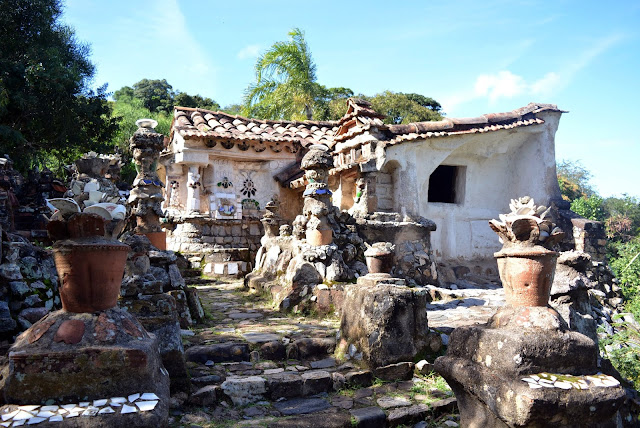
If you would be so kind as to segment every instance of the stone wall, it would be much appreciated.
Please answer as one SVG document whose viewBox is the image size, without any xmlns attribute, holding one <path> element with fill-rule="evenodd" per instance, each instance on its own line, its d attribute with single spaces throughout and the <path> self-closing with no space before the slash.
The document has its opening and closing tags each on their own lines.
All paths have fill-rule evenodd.
<svg viewBox="0 0 640 428">
<path fill-rule="evenodd" d="M 185 254 L 204 254 L 211 253 L 216 249 L 225 249 L 245 248 L 249 249 L 250 260 L 254 260 L 263 234 L 263 227 L 258 218 L 252 217 L 239 220 L 220 220 L 212 219 L 207 216 L 186 216 L 170 219 L 170 223 L 176 227 L 167 233 L 168 249 Z"/>
<path fill-rule="evenodd" d="M 569 210 L 569 204 L 565 201 L 559 201 L 557 211 L 553 213 L 554 221 L 566 234 L 565 238 L 561 245 L 563 251 L 574 250 L 586 253 L 590 256 L 593 261 L 605 262 L 606 258 L 606 247 L 607 241 L 604 223 L 597 221 L 586 219 Z"/>
<path fill-rule="evenodd" d="M 13 336 L 28 328 L 42 317 L 52 311 L 61 307 L 58 292 L 58 278 L 51 251 L 33 245 L 16 235 L 9 234 L 5 235 L 12 241 L 2 241 L 2 262 L 0 266 L 0 340 L 12 341 Z"/>
</svg>

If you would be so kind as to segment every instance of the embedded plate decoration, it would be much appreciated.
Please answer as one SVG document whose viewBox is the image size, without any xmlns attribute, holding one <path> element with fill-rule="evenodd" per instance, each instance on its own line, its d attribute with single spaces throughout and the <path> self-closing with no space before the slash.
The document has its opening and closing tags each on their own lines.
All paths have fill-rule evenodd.
<svg viewBox="0 0 640 428">
<path fill-rule="evenodd" d="M 115 397 L 107 399 L 99 399 L 92 402 L 82 402 L 75 404 L 53 405 L 44 406 L 34 405 L 26 405 L 18 406 L 13 411 L 6 407 L 0 414 L 0 427 L 12 427 L 26 425 L 35 425 L 45 421 L 52 422 L 61 422 L 72 417 L 90 417 L 100 415 L 117 413 L 122 414 L 152 411 L 159 402 L 159 397 L 154 393 L 147 392 L 133 394 L 126 397 Z"/>
<path fill-rule="evenodd" d="M 621 383 L 611 376 L 600 373 L 594 375 L 580 376 L 547 373 L 543 373 L 535 374 L 524 377 L 521 380 L 527 383 L 531 389 L 550 388 L 567 389 L 589 389 L 595 387 L 616 387 Z"/>
</svg>

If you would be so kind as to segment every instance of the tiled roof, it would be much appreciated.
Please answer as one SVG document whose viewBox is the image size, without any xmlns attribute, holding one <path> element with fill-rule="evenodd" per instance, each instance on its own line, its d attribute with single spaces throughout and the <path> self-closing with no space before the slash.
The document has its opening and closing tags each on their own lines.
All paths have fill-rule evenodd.
<svg viewBox="0 0 640 428">
<path fill-rule="evenodd" d="M 224 139 L 239 142 L 249 142 L 298 143 L 305 147 L 311 144 L 332 144 L 332 138 L 338 128 L 338 121 L 282 121 L 253 119 L 200 109 L 181 107 L 175 107 L 171 133 L 171 139 L 174 132 L 178 132 L 184 139 L 197 138 Z"/>
<path fill-rule="evenodd" d="M 493 113 L 471 118 L 448 118 L 438 121 L 393 125 L 384 124 L 381 120 L 384 116 L 376 112 L 368 101 L 352 98 L 347 101 L 347 113 L 338 121 L 285 121 L 253 119 L 200 109 L 181 107 L 175 107 L 171 133 L 171 139 L 176 131 L 186 139 L 195 138 L 203 138 L 224 141 L 242 144 L 251 143 L 258 152 L 263 144 L 298 143 L 304 147 L 314 144 L 324 144 L 332 148 L 338 143 L 352 138 L 365 132 L 375 130 L 379 139 L 389 144 L 396 144 L 424 139 L 464 134 L 483 133 L 545 123 L 536 113 L 547 111 L 564 112 L 555 105 L 531 103 L 524 107 L 506 113 Z"/>
<path fill-rule="evenodd" d="M 402 125 L 389 125 L 388 130 L 389 138 L 388 143 L 393 144 L 430 138 L 464 134 L 483 133 L 525 126 L 535 125 L 544 123 L 544 120 L 535 115 L 540 112 L 547 111 L 564 112 L 552 104 L 543 104 L 531 103 L 526 106 L 509 112 L 501 113 L 493 113 L 471 118 L 446 118 L 440 121 L 420 122 Z"/>
</svg>

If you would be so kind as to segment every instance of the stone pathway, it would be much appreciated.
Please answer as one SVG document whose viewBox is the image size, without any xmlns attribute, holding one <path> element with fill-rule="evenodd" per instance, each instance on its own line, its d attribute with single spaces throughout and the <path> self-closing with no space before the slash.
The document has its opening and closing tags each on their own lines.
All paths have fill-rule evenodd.
<svg viewBox="0 0 640 428">
<path fill-rule="evenodd" d="M 189 331 L 183 331 L 183 340 L 195 393 L 189 398 L 179 393 L 172 397 L 170 423 L 171 427 L 234 427 L 238 426 L 295 427 L 409 426 L 426 427 L 458 426 L 454 395 L 441 377 L 432 374 L 408 373 L 408 379 L 386 383 L 373 377 L 372 373 L 359 367 L 358 361 L 340 359 L 334 352 L 339 319 L 289 316 L 273 310 L 267 297 L 248 294 L 243 287 L 242 280 L 206 281 L 199 279 L 196 286 L 207 315 L 205 324 Z M 426 373 L 428 366 L 417 365 Z"/>
<path fill-rule="evenodd" d="M 456 327 L 467 326 L 482 323 L 486 323 L 499 307 L 505 305 L 504 289 L 499 285 L 490 283 L 486 284 L 468 284 L 462 283 L 457 285 L 452 285 L 453 289 L 447 289 L 434 286 L 427 286 L 432 301 L 427 306 L 427 315 L 429 327 L 440 332 L 445 345 L 447 344 L 448 336 Z"/>
</svg>

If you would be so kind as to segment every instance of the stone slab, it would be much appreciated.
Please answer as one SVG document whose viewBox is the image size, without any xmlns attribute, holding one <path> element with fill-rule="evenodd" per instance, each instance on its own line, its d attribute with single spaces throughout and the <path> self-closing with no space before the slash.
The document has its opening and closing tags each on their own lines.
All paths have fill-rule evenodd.
<svg viewBox="0 0 640 428">
<path fill-rule="evenodd" d="M 284 415 L 288 416 L 291 415 L 295 415 L 319 412 L 327 409 L 331 407 L 330 403 L 327 400 L 319 398 L 299 398 L 273 403 L 273 406 Z"/>
<path fill-rule="evenodd" d="M 374 406 L 370 407 L 367 407 L 351 410 L 350 413 L 353 419 L 355 428 L 386 428 L 386 414 L 381 408 Z"/>
<path fill-rule="evenodd" d="M 198 346 L 194 346 L 186 350 L 185 354 L 187 361 L 197 362 L 203 364 L 208 361 L 212 361 L 215 363 L 231 361 L 249 361 L 250 359 L 249 353 L 250 353 L 249 345 L 246 343 L 221 343 L 219 344 L 206 345 Z"/>
</svg>

